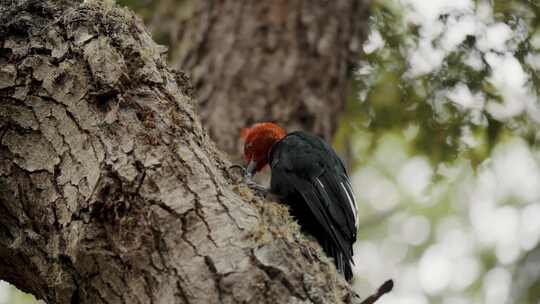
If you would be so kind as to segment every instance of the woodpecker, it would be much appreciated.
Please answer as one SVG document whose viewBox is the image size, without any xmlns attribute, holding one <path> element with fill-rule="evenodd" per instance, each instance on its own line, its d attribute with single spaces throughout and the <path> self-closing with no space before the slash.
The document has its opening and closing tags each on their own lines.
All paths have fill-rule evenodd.
<svg viewBox="0 0 540 304">
<path fill-rule="evenodd" d="M 308 233 L 317 240 L 327 255 L 333 258 L 338 271 L 343 274 L 347 282 L 352 279 L 353 250 L 352 246 L 356 239 L 357 229 L 357 210 L 356 203 L 350 180 L 343 162 L 333 149 L 320 137 L 299 131 L 286 134 L 285 130 L 274 123 L 265 122 L 256 124 L 251 128 L 245 128 L 241 130 L 241 135 L 245 139 L 244 150 L 244 156 L 247 166 L 245 173 L 245 180 L 248 186 L 259 191 L 268 192 L 278 197 L 281 202 L 288 205 L 290 213 L 298 222 L 303 232 Z M 269 189 L 264 188 L 253 181 L 252 177 L 267 165 L 271 168 L 271 180 Z"/>
</svg>

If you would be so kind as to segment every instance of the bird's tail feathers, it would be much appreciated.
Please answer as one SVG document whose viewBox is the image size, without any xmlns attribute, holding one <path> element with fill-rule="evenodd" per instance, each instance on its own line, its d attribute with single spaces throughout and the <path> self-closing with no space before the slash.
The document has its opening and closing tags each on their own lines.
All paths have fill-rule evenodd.
<svg viewBox="0 0 540 304">
<path fill-rule="evenodd" d="M 348 282 L 351 281 L 352 277 L 353 277 L 352 268 L 350 261 L 346 259 L 346 257 L 340 252 L 339 252 L 336 258 L 336 263 L 338 267 L 339 272 L 343 274 L 345 278 Z"/>
<path fill-rule="evenodd" d="M 324 248 L 328 255 L 333 258 L 336 268 L 340 273 L 344 275 L 344 276 L 347 281 L 351 281 L 353 274 L 352 270 L 351 261 L 347 257 L 347 256 L 342 253 L 338 247 L 334 245 L 330 242 L 326 242 Z"/>
</svg>

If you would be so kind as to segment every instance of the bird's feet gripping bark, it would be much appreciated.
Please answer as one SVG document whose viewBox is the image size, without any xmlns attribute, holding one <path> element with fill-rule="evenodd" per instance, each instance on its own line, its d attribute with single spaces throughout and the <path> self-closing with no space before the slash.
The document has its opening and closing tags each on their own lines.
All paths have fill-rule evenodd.
<svg viewBox="0 0 540 304">
<path fill-rule="evenodd" d="M 270 190 L 254 181 L 252 177 L 250 176 L 245 176 L 245 183 L 248 187 L 256 192 L 256 194 L 261 196 L 264 197 L 268 196 L 270 194 Z"/>
<path fill-rule="evenodd" d="M 253 175 L 248 169 L 243 166 L 239 165 L 234 165 L 230 167 L 230 169 L 235 168 L 241 169 L 243 174 L 243 182 L 258 195 L 263 197 L 267 197 L 270 193 L 270 189 L 259 184 L 255 181 L 253 179 Z"/>
</svg>

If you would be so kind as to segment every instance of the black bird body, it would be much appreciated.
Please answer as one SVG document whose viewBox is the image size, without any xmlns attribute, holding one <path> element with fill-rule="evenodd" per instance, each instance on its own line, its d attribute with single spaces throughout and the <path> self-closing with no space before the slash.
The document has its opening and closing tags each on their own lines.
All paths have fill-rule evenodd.
<svg viewBox="0 0 540 304">
<path fill-rule="evenodd" d="M 302 229 L 316 238 L 327 254 L 334 259 L 337 268 L 345 277 L 349 281 L 352 277 L 352 271 L 351 267 L 353 252 L 352 246 L 356 239 L 357 227 L 357 211 L 354 196 L 346 170 L 341 160 L 334 150 L 322 138 L 303 132 L 292 132 L 273 144 L 268 156 L 268 161 L 271 168 L 271 192 L 276 195 L 289 207 L 291 215 L 296 218 Z"/>
</svg>

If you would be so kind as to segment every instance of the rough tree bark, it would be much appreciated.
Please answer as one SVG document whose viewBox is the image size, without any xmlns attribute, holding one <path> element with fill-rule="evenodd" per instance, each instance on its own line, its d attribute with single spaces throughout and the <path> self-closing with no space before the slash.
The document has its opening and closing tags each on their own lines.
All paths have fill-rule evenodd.
<svg viewBox="0 0 540 304">
<path fill-rule="evenodd" d="M 240 146 L 239 129 L 255 122 L 267 120 L 277 121 L 289 130 L 300 129 L 316 133 L 330 140 L 336 129 L 339 115 L 343 111 L 347 94 L 347 86 L 352 64 L 357 62 L 358 51 L 366 32 L 369 0 L 320 0 L 314 1 L 292 0 L 254 1 L 242 0 L 207 0 L 164 0 L 159 2 L 154 18 L 148 22 L 156 35 L 165 36 L 171 48 L 170 57 L 175 65 L 191 74 L 203 123 L 221 150 L 237 156 Z"/>
<path fill-rule="evenodd" d="M 13 0 L 0 2 L 0 277 L 50 303 L 338 303 L 351 301 L 351 290 L 326 258 L 312 253 L 314 249 L 303 238 L 283 207 L 271 202 L 262 202 L 243 186 L 234 186 L 227 162 L 202 130 L 184 74 L 167 68 L 162 57 L 163 50 L 154 43 L 138 19 L 124 10 L 91 1 Z M 261 66 L 261 74 L 270 66 Z"/>
</svg>

